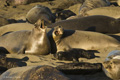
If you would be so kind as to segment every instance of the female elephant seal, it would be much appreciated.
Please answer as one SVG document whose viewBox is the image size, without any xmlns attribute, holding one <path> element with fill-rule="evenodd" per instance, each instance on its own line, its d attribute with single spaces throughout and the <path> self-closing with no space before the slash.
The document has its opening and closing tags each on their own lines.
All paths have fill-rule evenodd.
<svg viewBox="0 0 120 80">
<path fill-rule="evenodd" d="M 31 23 L 33 24 L 39 19 L 43 19 L 44 20 L 46 25 L 47 25 L 55 21 L 55 18 L 52 13 L 50 9 L 47 7 L 41 5 L 37 5 L 34 7 L 29 11 L 28 12 L 26 16 L 26 20 Z"/>
<path fill-rule="evenodd" d="M 47 54 L 50 52 L 50 45 L 47 35 L 46 29 L 44 25 L 44 21 L 38 20 L 36 24 L 35 25 L 35 29 L 34 27 L 32 31 L 23 30 L 10 33 L 0 37 L 0 46 L 1 48 L 5 48 L 9 53 L 27 53 L 40 55 Z"/>
<path fill-rule="evenodd" d="M 120 80 L 120 50 L 116 50 L 111 52 L 110 52 L 107 57 L 103 63 L 103 70 L 107 76 L 114 80 Z"/>
<path fill-rule="evenodd" d="M 55 43 L 55 45 L 53 45 L 52 46 L 52 50 L 55 49 L 55 47 L 57 52 L 64 51 L 62 52 L 67 51 L 73 48 L 78 49 L 92 50 L 96 50 L 107 47 L 118 47 L 120 45 L 119 41 L 118 41 L 115 39 L 111 37 L 104 34 L 99 33 L 95 32 L 84 31 L 72 30 L 65 30 L 60 26 L 58 26 L 56 27 L 48 33 L 52 33 L 51 38 L 50 36 L 50 41 L 51 43 Z M 53 47 L 54 46 L 54 48 Z"/>
<path fill-rule="evenodd" d="M 120 20 L 119 19 L 115 19 L 111 17 L 99 15 L 95 15 L 97 16 L 91 16 L 85 17 L 74 19 L 68 20 L 64 20 L 60 21 L 48 26 L 50 28 L 52 28 L 61 25 L 59 26 L 63 26 L 64 29 L 77 30 L 81 30 L 92 31 L 104 33 L 119 33 L 120 31 Z"/>
<path fill-rule="evenodd" d="M 86 12 L 90 10 L 95 8 L 109 6 L 110 4 L 111 3 L 107 0 L 85 0 L 85 1 L 82 6 L 81 6 L 79 11 L 79 15 L 85 15 Z"/>
<path fill-rule="evenodd" d="M 102 15 L 112 17 L 118 19 L 116 18 L 120 18 L 120 10 L 119 12 L 120 8 L 120 7 L 102 7 L 94 9 L 93 9 L 89 11 L 86 12 L 87 17 L 88 16 L 95 15 Z"/>
</svg>

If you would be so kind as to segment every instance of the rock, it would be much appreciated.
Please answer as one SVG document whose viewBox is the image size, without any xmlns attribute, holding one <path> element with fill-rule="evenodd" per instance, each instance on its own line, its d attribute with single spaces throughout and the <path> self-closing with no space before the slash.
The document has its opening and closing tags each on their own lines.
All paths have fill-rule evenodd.
<svg viewBox="0 0 120 80">
<path fill-rule="evenodd" d="M 76 75 L 80 74 L 84 75 L 85 74 L 94 74 L 94 73 L 102 71 L 102 67 L 101 63 L 90 63 L 84 62 L 81 62 L 77 63 L 67 63 L 63 65 L 57 66 L 56 68 L 66 74 L 75 74 L 73 75 L 78 74 Z"/>
<path fill-rule="evenodd" d="M 65 74 L 63 74 L 59 71 L 53 67 L 49 66 L 28 66 L 26 67 L 19 67 L 10 69 L 5 72 L 0 76 L 0 80 L 16 80 L 14 79 L 19 80 L 71 80 L 65 76 L 63 75 Z"/>
</svg>

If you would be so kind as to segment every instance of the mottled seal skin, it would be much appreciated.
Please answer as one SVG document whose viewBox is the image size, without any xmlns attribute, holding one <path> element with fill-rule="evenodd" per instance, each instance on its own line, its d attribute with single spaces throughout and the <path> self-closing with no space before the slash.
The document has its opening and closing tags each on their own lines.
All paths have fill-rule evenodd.
<svg viewBox="0 0 120 80">
<path fill-rule="evenodd" d="M 68 78 L 62 73 L 55 68 L 50 66 L 27 66 L 25 67 L 19 67 L 10 69 L 5 72 L 1 75 L 0 80 L 72 80 Z"/>
<path fill-rule="evenodd" d="M 85 0 L 85 1 L 82 6 L 81 6 L 79 11 L 79 15 L 85 15 L 86 12 L 90 10 L 95 8 L 109 6 L 110 4 L 111 3 L 107 0 Z"/>
<path fill-rule="evenodd" d="M 37 5 L 31 9 L 30 9 L 26 15 L 26 20 L 30 23 L 34 24 L 38 19 L 43 19 L 45 21 L 45 25 L 49 25 L 51 23 L 55 22 L 55 18 L 50 9 L 49 8 L 38 4 L 39 5 Z"/>
<path fill-rule="evenodd" d="M 107 57 L 103 63 L 103 70 L 107 76 L 114 80 L 119 80 L 120 78 L 120 50 L 117 50 L 110 52 Z"/>
<path fill-rule="evenodd" d="M 48 28 L 52 28 L 57 26 L 61 26 L 65 29 L 75 30 L 79 30 L 92 31 L 104 33 L 119 33 L 120 31 L 120 27 L 119 29 L 120 25 L 120 20 L 115 19 L 111 17 L 99 15 L 94 15 L 96 16 L 91 16 L 85 17 L 74 19 L 68 20 L 64 20 L 60 21 L 48 26 Z"/>
<path fill-rule="evenodd" d="M 86 12 L 87 16 L 98 15 L 102 15 L 112 17 L 118 19 L 116 18 L 120 18 L 120 10 L 119 12 L 120 8 L 120 7 L 99 7 L 101 8 L 96 8 L 88 11 Z"/>
<path fill-rule="evenodd" d="M 57 52 L 64 51 L 62 52 L 68 51 L 73 48 L 89 50 L 96 50 L 107 47 L 118 47 L 120 43 L 115 39 L 111 37 L 101 33 L 93 32 L 86 31 L 72 30 L 65 30 L 60 26 L 58 26 L 56 27 L 48 33 L 48 34 L 52 32 L 52 34 L 49 38 L 52 45 L 52 49 L 55 49 L 53 50 Z"/>
<path fill-rule="evenodd" d="M 41 55 L 48 54 L 50 51 L 50 43 L 48 39 L 46 29 L 44 25 L 44 21 L 38 20 L 36 24 L 35 23 L 35 28 L 32 29 L 32 31 L 24 30 L 14 32 L 4 35 L 0 37 L 0 47 L 2 47 L 6 49 L 8 49 L 6 50 L 10 53 L 21 53 L 32 54 Z"/>
</svg>

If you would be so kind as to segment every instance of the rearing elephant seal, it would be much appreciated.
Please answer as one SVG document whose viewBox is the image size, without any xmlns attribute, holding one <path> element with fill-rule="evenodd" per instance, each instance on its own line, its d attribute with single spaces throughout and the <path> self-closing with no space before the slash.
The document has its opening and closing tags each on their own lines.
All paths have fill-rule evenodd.
<svg viewBox="0 0 120 80">
<path fill-rule="evenodd" d="M 90 50 L 96 50 L 107 47 L 118 47 L 120 44 L 120 42 L 113 38 L 104 34 L 99 33 L 95 32 L 84 31 L 72 30 L 65 30 L 60 26 L 58 26 L 56 27 L 48 33 L 52 33 L 50 40 L 52 40 L 49 42 L 53 43 L 51 42 L 56 43 L 54 44 L 56 45 L 52 45 L 52 49 L 53 49 L 53 46 L 55 46 L 56 46 L 56 53 L 57 52 L 64 51 L 62 52 L 67 51 L 73 48 L 81 49 Z M 54 47 L 54 48 L 55 50 L 55 47 Z"/>
<path fill-rule="evenodd" d="M 120 80 L 120 50 L 116 50 L 111 52 L 110 52 L 107 57 L 103 63 L 103 70 L 107 76 L 114 80 Z"/>
<path fill-rule="evenodd" d="M 52 13 L 50 9 L 47 7 L 41 5 L 37 5 L 34 7 L 29 11 L 28 12 L 26 16 L 26 20 L 30 23 L 34 24 L 38 19 L 43 19 L 44 20 L 46 25 L 47 25 L 55 21 L 55 18 Z"/>
<path fill-rule="evenodd" d="M 32 29 L 32 31 L 23 30 L 19 31 L 13 32 L 10 33 L 0 37 L 0 46 L 1 48 L 5 48 L 9 53 L 27 53 L 40 55 L 40 54 L 42 55 L 47 54 L 49 53 L 51 48 L 50 47 L 50 43 L 48 39 L 46 29 L 44 25 L 44 21 L 38 20 L 36 24 L 35 23 L 35 28 Z"/>
</svg>

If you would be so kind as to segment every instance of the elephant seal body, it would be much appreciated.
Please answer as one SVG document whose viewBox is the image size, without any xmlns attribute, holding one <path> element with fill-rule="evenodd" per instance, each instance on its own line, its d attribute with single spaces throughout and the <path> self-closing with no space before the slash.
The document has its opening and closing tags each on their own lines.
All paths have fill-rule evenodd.
<svg viewBox="0 0 120 80">
<path fill-rule="evenodd" d="M 33 24 L 39 19 L 43 19 L 44 20 L 46 25 L 47 25 L 55 21 L 55 18 L 52 13 L 50 9 L 47 7 L 41 5 L 37 5 L 34 7 L 29 11 L 28 12 L 26 16 L 26 20 L 31 23 Z"/>
<path fill-rule="evenodd" d="M 98 15 L 102 15 L 112 17 L 118 19 L 116 18 L 120 18 L 120 10 L 119 12 L 120 8 L 120 7 L 101 7 L 99 8 L 93 9 L 89 11 L 86 12 L 87 16 Z"/>
<path fill-rule="evenodd" d="M 22 67 L 12 68 L 8 70 L 1 75 L 0 80 L 71 80 L 65 76 L 63 75 L 65 74 L 63 74 L 59 71 L 53 67 L 49 66 L 25 66 L 27 67 Z"/>
<path fill-rule="evenodd" d="M 5 35 L 3 34 L 9 33 L 14 31 L 27 30 L 31 30 L 35 27 L 34 26 L 33 24 L 25 23 L 12 23 L 14 24 L 10 24 L 3 26 L 0 27 L 0 36 Z M 52 29 L 48 28 L 47 27 L 47 32 Z"/>
<path fill-rule="evenodd" d="M 85 0 L 85 1 L 82 6 L 81 6 L 79 11 L 79 15 L 85 15 L 86 12 L 90 10 L 95 8 L 109 6 L 110 4 L 111 3 L 107 0 Z"/>
<path fill-rule="evenodd" d="M 10 53 L 27 53 L 39 55 L 42 54 L 40 55 L 48 54 L 50 51 L 50 44 L 48 39 L 47 36 L 46 27 L 45 29 L 43 21 L 39 20 L 38 21 L 36 24 L 36 25 L 35 29 L 34 27 L 32 31 L 24 30 L 14 32 L 4 35 L 0 37 L 0 47 L 3 48 L 8 49 L 6 50 Z"/>
<path fill-rule="evenodd" d="M 86 31 L 70 30 L 63 30 L 63 28 L 59 26 L 55 27 L 52 31 L 51 29 L 52 35 L 51 39 L 52 38 L 50 42 L 52 43 L 52 39 L 53 39 L 53 43 L 55 43 L 54 47 L 56 44 L 56 51 L 59 52 L 69 51 L 69 50 L 74 48 L 77 49 L 92 50 L 96 50 L 107 47 L 118 47 L 120 43 L 115 39 L 111 37 L 104 34 L 93 32 Z"/>
<path fill-rule="evenodd" d="M 26 30 L 32 30 L 34 27 L 34 25 L 27 23 L 13 23 L 15 24 L 10 24 L 3 26 L 0 27 L 0 36 L 4 35 L 3 34 L 15 31 Z"/>
<path fill-rule="evenodd" d="M 91 16 L 79 18 L 75 19 L 67 20 L 60 21 L 48 26 L 50 28 L 56 27 L 57 26 L 61 26 L 65 29 L 76 30 L 81 30 L 92 31 L 104 33 L 119 33 L 120 31 L 120 27 L 119 29 L 120 25 L 120 21 L 111 17 L 98 15 L 99 16 L 95 15 L 97 16 Z"/>
<path fill-rule="evenodd" d="M 107 57 L 103 63 L 103 70 L 107 76 L 114 80 L 119 80 L 120 78 L 120 50 L 117 50 L 110 52 Z"/>
</svg>

